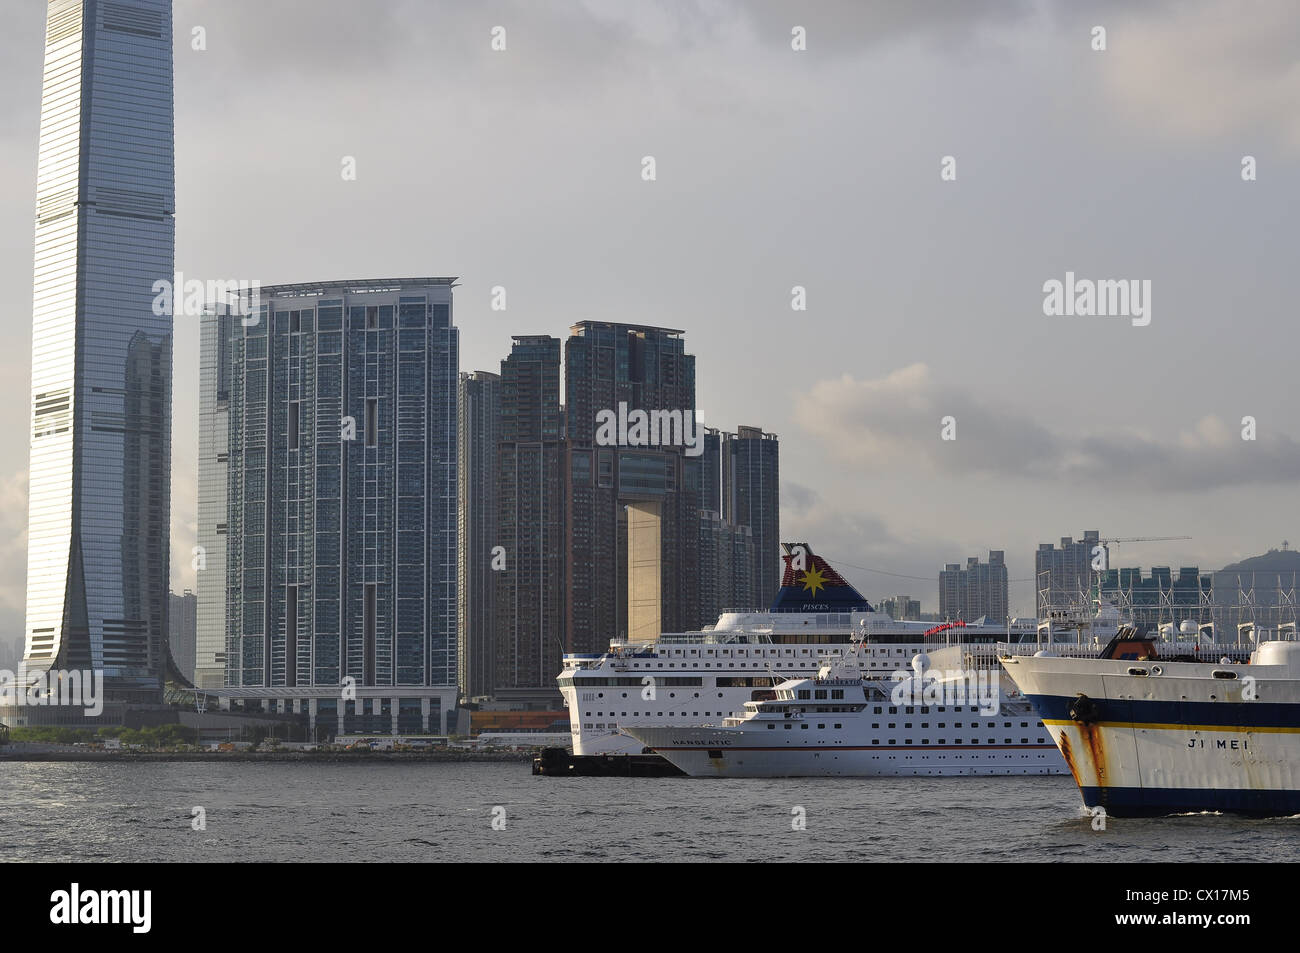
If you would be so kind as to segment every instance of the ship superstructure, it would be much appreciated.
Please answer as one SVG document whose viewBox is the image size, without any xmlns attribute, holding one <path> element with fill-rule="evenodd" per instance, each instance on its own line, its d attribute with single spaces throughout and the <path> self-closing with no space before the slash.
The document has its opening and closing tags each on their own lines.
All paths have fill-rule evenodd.
<svg viewBox="0 0 1300 953">
<path fill-rule="evenodd" d="M 879 611 L 805 543 L 785 544 L 783 583 L 771 609 L 725 611 L 711 630 L 663 635 L 649 643 L 614 640 L 605 654 L 565 654 L 558 684 L 570 713 L 573 754 L 641 753 L 643 746 L 619 727 L 719 725 L 749 702 L 771 698 L 777 685 L 790 678 L 811 676 L 854 643 L 865 671 L 886 680 L 895 671 L 908 668 L 914 655 L 949 644 L 985 645 L 990 659 L 997 644 L 1025 642 L 1030 653 L 1037 634 L 1035 622 L 1005 624 L 986 620 L 940 624 L 897 620 Z"/>
</svg>

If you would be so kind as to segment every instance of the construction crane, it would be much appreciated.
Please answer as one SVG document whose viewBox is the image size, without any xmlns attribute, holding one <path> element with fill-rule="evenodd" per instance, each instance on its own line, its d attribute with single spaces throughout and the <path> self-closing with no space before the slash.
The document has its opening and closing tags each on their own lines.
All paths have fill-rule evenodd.
<svg viewBox="0 0 1300 953">
<path fill-rule="evenodd" d="M 1113 538 L 1099 539 L 1100 544 L 1107 547 L 1112 544 L 1117 544 L 1131 542 L 1186 540 L 1192 539 L 1193 537 L 1184 535 L 1184 536 L 1142 537 Z"/>
<path fill-rule="evenodd" d="M 1105 554 L 1104 564 L 1101 568 L 1109 569 L 1110 546 L 1122 543 L 1180 540 L 1187 540 L 1193 538 L 1190 536 L 1166 536 L 1162 537 L 1135 537 L 1105 538 L 1099 539 L 1098 543 Z M 1094 561 L 1094 570 L 1099 568 Z M 1097 551 L 1093 549 L 1094 557 Z"/>
</svg>

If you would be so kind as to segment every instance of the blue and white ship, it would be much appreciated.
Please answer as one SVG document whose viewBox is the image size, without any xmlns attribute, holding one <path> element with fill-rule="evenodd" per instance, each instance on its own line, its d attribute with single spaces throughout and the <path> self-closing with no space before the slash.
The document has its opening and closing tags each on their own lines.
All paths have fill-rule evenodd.
<svg viewBox="0 0 1300 953">
<path fill-rule="evenodd" d="M 1189 661 L 1159 658 L 1154 643 L 1125 627 L 1097 658 L 1063 658 L 1042 651 L 1033 657 L 1005 655 L 1001 660 L 1007 675 L 1031 701 L 1066 762 L 1089 809 L 1117 817 L 1146 816 L 1208 811 L 1267 816 L 1300 814 L 1300 641 L 1268 641 L 1257 646 L 1247 663 Z"/>
</svg>

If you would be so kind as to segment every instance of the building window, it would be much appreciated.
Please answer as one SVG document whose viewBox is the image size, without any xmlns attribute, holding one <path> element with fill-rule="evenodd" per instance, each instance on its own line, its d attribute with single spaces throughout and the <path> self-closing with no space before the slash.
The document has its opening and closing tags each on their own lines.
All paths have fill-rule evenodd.
<svg viewBox="0 0 1300 953">
<path fill-rule="evenodd" d="M 363 618 L 363 638 L 364 668 L 363 677 L 367 683 L 372 683 L 375 675 L 374 671 L 375 657 L 375 645 L 377 625 L 377 606 L 376 591 L 377 587 L 375 583 L 366 583 L 364 589 Z"/>
<path fill-rule="evenodd" d="M 290 686 L 296 686 L 297 623 L 298 613 L 298 586 L 291 584 L 286 587 L 285 630 L 285 685 Z"/>
<path fill-rule="evenodd" d="M 377 447 L 378 416 L 377 411 L 378 398 L 367 398 L 365 412 L 365 439 L 367 447 Z"/>
<path fill-rule="evenodd" d="M 288 422 L 287 426 L 288 436 L 288 449 L 294 451 L 299 449 L 299 436 L 300 426 L 299 417 L 300 405 L 299 401 L 290 401 L 288 407 Z M 296 316 L 297 312 L 292 313 Z"/>
</svg>

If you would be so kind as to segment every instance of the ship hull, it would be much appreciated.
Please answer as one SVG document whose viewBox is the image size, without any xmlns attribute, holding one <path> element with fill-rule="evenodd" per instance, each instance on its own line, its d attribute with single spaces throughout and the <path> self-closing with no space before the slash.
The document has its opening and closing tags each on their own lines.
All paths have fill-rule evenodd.
<svg viewBox="0 0 1300 953">
<path fill-rule="evenodd" d="M 1059 775 L 1066 769 L 1055 747 L 1047 744 L 1018 744 L 990 746 L 897 746 L 797 745 L 765 746 L 754 743 L 753 732 L 721 728 L 679 728 L 631 727 L 624 730 L 692 777 L 738 778 L 785 777 L 871 777 Z"/>
<path fill-rule="evenodd" d="M 1267 816 L 1300 814 L 1300 681 L 1271 674 L 1267 667 L 1050 658 L 1004 659 L 1008 674 L 1034 705 L 1073 775 L 1086 808 L 1122 818 L 1212 811 Z"/>
</svg>

